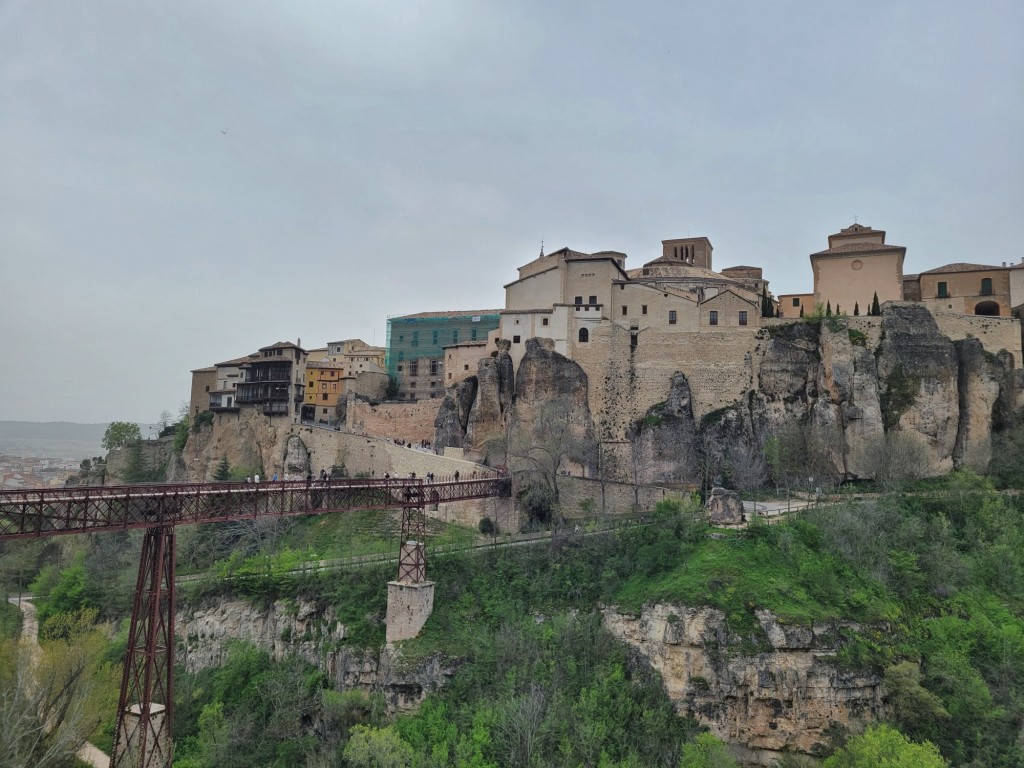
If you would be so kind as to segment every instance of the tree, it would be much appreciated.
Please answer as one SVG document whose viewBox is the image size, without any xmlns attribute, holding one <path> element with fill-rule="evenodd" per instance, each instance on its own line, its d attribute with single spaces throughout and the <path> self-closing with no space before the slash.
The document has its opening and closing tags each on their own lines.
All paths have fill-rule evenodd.
<svg viewBox="0 0 1024 768">
<path fill-rule="evenodd" d="M 948 768 L 948 763 L 941 756 L 935 746 L 929 742 L 918 744 L 910 741 L 898 731 L 886 725 L 880 725 L 874 728 L 869 728 L 864 734 L 851 738 L 844 747 L 827 759 L 821 768 Z"/>
<path fill-rule="evenodd" d="M 72 640 L 45 643 L 42 649 L 29 643 L 0 642 L 0 768 L 20 768 L 27 766 L 46 768 L 70 765 L 80 747 L 101 722 L 114 704 L 117 690 L 117 670 L 102 660 L 108 643 L 101 633 L 70 620 L 68 625 Z"/>
<path fill-rule="evenodd" d="M 711 733 L 706 732 L 699 735 L 694 741 L 683 746 L 679 768 L 739 768 L 739 764 L 729 751 L 728 747 Z"/>
<path fill-rule="evenodd" d="M 356 724 L 352 729 L 349 741 L 344 750 L 343 757 L 353 768 L 405 768 L 414 765 L 415 753 L 412 747 L 402 739 L 393 726 L 378 729 Z"/>
<path fill-rule="evenodd" d="M 217 482 L 229 482 L 231 479 L 231 469 L 229 463 L 225 455 L 218 464 L 213 476 L 213 480 Z"/>
<path fill-rule="evenodd" d="M 762 290 L 761 305 L 761 309 L 762 317 L 772 317 L 776 314 L 774 313 L 772 303 L 767 293 L 767 287 L 763 286 Z"/>
<path fill-rule="evenodd" d="M 800 318 L 803 318 L 805 314 L 803 305 L 801 303 L 799 315 Z"/>
<path fill-rule="evenodd" d="M 859 316 L 860 313 L 859 308 L 859 303 L 855 302 L 854 310 L 853 312 L 854 316 Z"/>
<path fill-rule="evenodd" d="M 400 385 L 398 379 L 393 376 L 389 376 L 385 391 L 385 400 L 392 400 L 397 399 L 399 393 Z"/>
<path fill-rule="evenodd" d="M 112 422 L 107 428 L 103 438 L 101 444 L 104 449 L 109 451 L 125 447 L 134 443 L 141 441 L 141 432 L 138 424 L 127 422 Z"/>
<path fill-rule="evenodd" d="M 532 429 L 527 433 L 517 421 L 507 438 L 509 457 L 513 473 L 538 478 L 550 496 L 552 509 L 560 515 L 560 493 L 559 478 L 566 470 L 566 465 L 572 462 L 585 462 L 592 446 L 587 439 L 585 426 L 576 423 L 570 406 L 566 402 L 550 401 L 539 407 Z"/>
<path fill-rule="evenodd" d="M 832 315 L 832 310 L 830 300 L 829 300 L 826 305 L 826 314 L 825 312 L 826 317 L 831 317 Z"/>
<path fill-rule="evenodd" d="M 870 314 L 874 316 L 879 316 L 881 313 L 877 292 L 878 291 L 874 292 L 872 302 Z"/>
</svg>

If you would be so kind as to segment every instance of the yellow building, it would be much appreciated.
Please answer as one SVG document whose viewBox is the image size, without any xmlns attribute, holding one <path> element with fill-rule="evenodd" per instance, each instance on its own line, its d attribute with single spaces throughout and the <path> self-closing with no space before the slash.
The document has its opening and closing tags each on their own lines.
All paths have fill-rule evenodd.
<svg viewBox="0 0 1024 768">
<path fill-rule="evenodd" d="M 306 363 L 305 393 L 301 413 L 301 420 L 333 425 L 335 420 L 336 408 L 339 397 L 346 391 L 343 381 L 345 364 L 327 360 Z"/>
<path fill-rule="evenodd" d="M 1011 314 L 1011 267 L 960 263 L 954 263 L 922 272 L 919 276 L 919 299 L 931 309 L 938 311 L 953 311 L 970 315 L 1000 316 L 1007 317 Z"/>
</svg>

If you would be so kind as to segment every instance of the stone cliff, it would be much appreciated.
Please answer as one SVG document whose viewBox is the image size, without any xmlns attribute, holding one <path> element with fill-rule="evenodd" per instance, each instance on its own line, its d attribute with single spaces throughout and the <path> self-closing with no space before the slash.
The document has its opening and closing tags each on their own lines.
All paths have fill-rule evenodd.
<svg viewBox="0 0 1024 768">
<path fill-rule="evenodd" d="M 746 765 L 773 765 L 785 752 L 818 755 L 830 753 L 835 732 L 878 720 L 885 714 L 881 679 L 875 674 L 844 672 L 834 662 L 839 625 L 792 626 L 781 624 L 767 611 L 756 612 L 771 648 L 759 653 L 738 650 L 742 640 L 728 634 L 724 615 L 715 609 L 661 604 L 644 608 L 639 615 L 624 614 L 611 609 L 605 611 L 605 626 L 617 637 L 632 645 L 662 676 L 668 695 L 682 715 L 692 716 L 739 752 Z"/>
<path fill-rule="evenodd" d="M 239 599 L 222 598 L 206 600 L 194 605 L 184 605 L 179 608 L 175 630 L 178 637 L 178 656 L 190 673 L 222 664 L 231 641 L 246 641 L 265 651 L 276 660 L 296 656 L 319 668 L 331 678 L 337 690 L 362 690 L 368 693 L 382 693 L 391 712 L 410 710 L 419 705 L 429 693 L 442 686 L 453 671 L 438 654 L 411 665 L 404 662 L 400 651 L 392 647 L 373 650 L 344 645 L 348 630 L 338 621 L 331 607 L 308 600 L 280 600 L 261 606 Z"/>
<path fill-rule="evenodd" d="M 1021 369 L 1010 353 L 988 353 L 976 337 L 950 341 L 924 306 L 893 303 L 879 318 L 825 318 L 811 322 L 774 323 L 760 330 L 750 360 L 751 388 L 733 404 L 694 416 L 703 380 L 677 372 L 664 381 L 665 398 L 619 434 L 604 434 L 617 415 L 588 412 L 586 374 L 576 363 L 549 350 L 540 339 L 530 340 L 516 376 L 510 409 L 507 405 L 510 361 L 505 351 L 481 363 L 478 376 L 449 391 L 437 421 L 435 446 L 454 445 L 492 464 L 496 461 L 482 436 L 532 430 L 540 404 L 570 403 L 582 425 L 581 435 L 593 440 L 593 422 L 602 424 L 603 451 L 622 455 L 604 465 L 611 475 L 637 472 L 646 483 L 711 481 L 713 475 L 725 471 L 744 476 L 727 478 L 741 487 L 764 483 L 769 469 L 764 447 L 773 438 L 801 442 L 803 452 L 813 455 L 804 472 L 822 480 L 873 478 L 881 471 L 880 461 L 898 437 L 904 453 L 912 453 L 922 475 L 936 475 L 961 466 L 984 472 L 991 456 L 991 431 L 1006 424 L 1020 404 Z M 591 461 L 583 471 L 593 477 L 596 468 Z"/>
</svg>

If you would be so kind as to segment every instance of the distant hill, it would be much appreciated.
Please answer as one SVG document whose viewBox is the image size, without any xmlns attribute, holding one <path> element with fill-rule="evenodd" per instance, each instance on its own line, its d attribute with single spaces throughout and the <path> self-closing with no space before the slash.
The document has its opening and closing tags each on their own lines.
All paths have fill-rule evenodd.
<svg viewBox="0 0 1024 768">
<path fill-rule="evenodd" d="M 0 421 L 0 453 L 18 456 L 33 456 L 59 458 L 86 458 L 104 454 L 101 443 L 108 424 L 86 424 L 67 422 L 46 422 Z"/>
</svg>

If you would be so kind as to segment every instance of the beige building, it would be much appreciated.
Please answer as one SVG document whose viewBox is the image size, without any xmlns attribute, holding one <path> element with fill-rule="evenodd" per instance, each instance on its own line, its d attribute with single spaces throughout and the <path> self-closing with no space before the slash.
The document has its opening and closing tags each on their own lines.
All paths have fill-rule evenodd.
<svg viewBox="0 0 1024 768">
<path fill-rule="evenodd" d="M 241 365 L 242 377 L 236 388 L 234 402 L 237 406 L 258 408 L 267 416 L 297 416 L 304 399 L 306 351 L 297 344 L 289 342 L 279 342 L 260 349 L 257 355 Z"/>
<path fill-rule="evenodd" d="M 448 387 L 476 374 L 479 361 L 488 356 L 496 347 L 493 342 L 479 341 L 470 341 L 444 347 L 444 386 Z"/>
<path fill-rule="evenodd" d="M 879 303 L 903 300 L 903 264 L 907 248 L 885 244 L 886 232 L 855 223 L 828 237 L 829 248 L 810 255 L 813 273 L 815 305 L 830 306 L 834 312 L 852 315 L 856 306 L 862 314 L 866 314 L 876 292 Z M 790 316 L 791 306 L 783 309 L 784 316 Z"/>
<path fill-rule="evenodd" d="M 934 311 L 952 311 L 968 315 L 1000 316 L 1009 317 L 1013 306 L 1011 298 L 1011 274 L 1014 270 L 1006 265 L 996 266 L 965 263 L 953 263 L 922 272 L 919 277 L 919 300 Z"/>
<path fill-rule="evenodd" d="M 788 318 L 810 317 L 814 312 L 814 294 L 781 294 L 778 298 L 779 317 Z M 862 314 L 866 314 L 866 308 L 861 307 Z"/>
<path fill-rule="evenodd" d="M 189 416 L 194 417 L 200 413 L 209 409 L 210 392 L 217 389 L 217 370 L 214 365 L 202 368 L 191 370 L 192 378 L 190 397 Z"/>
</svg>

